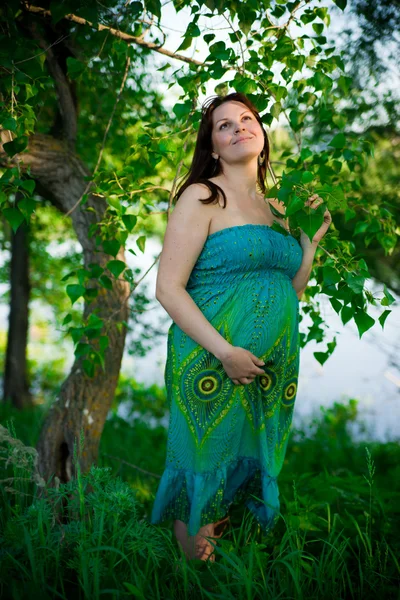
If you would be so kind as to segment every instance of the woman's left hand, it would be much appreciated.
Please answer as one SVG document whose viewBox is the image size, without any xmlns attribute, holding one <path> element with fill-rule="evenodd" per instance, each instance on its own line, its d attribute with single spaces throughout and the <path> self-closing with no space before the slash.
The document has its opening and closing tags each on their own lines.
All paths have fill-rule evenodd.
<svg viewBox="0 0 400 600">
<path fill-rule="evenodd" d="M 325 234 L 330 225 L 332 221 L 331 215 L 328 209 L 326 209 L 323 216 L 324 219 L 322 224 L 313 237 L 311 243 L 308 236 L 301 229 L 301 235 L 300 240 L 302 247 L 309 246 L 317 246 L 319 242 Z M 316 209 L 322 202 L 323 204 L 323 199 L 316 194 L 314 194 L 308 198 L 305 204 L 309 206 L 313 209 Z"/>
</svg>

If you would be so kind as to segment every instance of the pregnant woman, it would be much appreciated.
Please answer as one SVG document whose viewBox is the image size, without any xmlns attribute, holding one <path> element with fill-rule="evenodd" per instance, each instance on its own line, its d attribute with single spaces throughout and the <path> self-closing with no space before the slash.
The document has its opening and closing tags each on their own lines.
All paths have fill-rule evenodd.
<svg viewBox="0 0 400 600">
<path fill-rule="evenodd" d="M 332 221 L 326 209 L 323 223 L 311 242 L 302 230 L 299 243 L 289 232 L 285 235 L 271 228 L 275 220 L 288 230 L 287 219 L 274 217 L 264 197 L 266 168 L 269 157 L 269 142 L 256 108 L 243 93 L 214 97 L 204 105 L 192 163 L 186 180 L 177 193 L 177 201 L 167 225 L 156 284 L 156 296 L 173 320 L 168 332 L 165 378 L 170 415 L 165 469 L 156 494 L 151 517 L 152 524 L 173 518 L 175 534 L 187 558 L 214 559 L 213 546 L 205 537 L 216 537 L 216 525 L 227 521 L 229 507 L 234 502 L 243 502 L 266 532 L 275 525 L 279 511 L 278 476 L 284 460 L 297 390 L 299 363 L 299 299 L 308 282 L 316 248 Z M 311 196 L 306 203 L 315 209 L 323 200 L 317 196 Z"/>
</svg>

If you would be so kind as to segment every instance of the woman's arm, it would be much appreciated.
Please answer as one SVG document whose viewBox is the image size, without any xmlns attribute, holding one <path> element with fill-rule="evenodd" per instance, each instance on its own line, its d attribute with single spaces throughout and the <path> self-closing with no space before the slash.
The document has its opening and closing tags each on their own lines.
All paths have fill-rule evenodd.
<svg viewBox="0 0 400 600">
<path fill-rule="evenodd" d="M 183 331 L 196 342 L 215 356 L 219 360 L 223 361 L 224 357 L 228 355 L 230 350 L 232 350 L 232 346 L 211 324 L 203 314 L 189 294 L 183 287 L 172 287 L 157 294 L 157 298 L 173 320 L 179 327 Z"/>
<path fill-rule="evenodd" d="M 210 195 L 208 189 L 198 184 L 193 184 L 184 190 L 170 216 L 164 238 L 156 284 L 156 298 L 165 309 L 173 320 L 187 335 L 220 360 L 232 349 L 232 345 L 220 334 L 206 318 L 186 290 L 187 281 L 207 238 L 211 219 L 211 207 L 200 203 L 198 198 L 206 198 Z"/>
<path fill-rule="evenodd" d="M 296 274 L 292 280 L 292 284 L 297 294 L 298 299 L 300 300 L 303 293 L 307 286 L 310 276 L 312 270 L 313 262 L 315 254 L 318 244 L 313 242 L 305 247 L 303 247 L 303 256 L 301 264 Z"/>
<path fill-rule="evenodd" d="M 296 291 L 299 299 L 300 300 L 303 293 L 307 286 L 310 276 L 313 264 L 314 256 L 320 240 L 324 236 L 332 221 L 331 214 L 327 208 L 324 213 L 323 223 L 314 235 L 312 241 L 307 236 L 301 229 L 300 240 L 300 244 L 303 250 L 303 256 L 301 266 L 292 280 L 292 284 Z M 316 193 L 308 198 L 305 204 L 310 206 L 312 209 L 316 209 L 319 204 L 323 203 L 323 200 Z"/>
</svg>

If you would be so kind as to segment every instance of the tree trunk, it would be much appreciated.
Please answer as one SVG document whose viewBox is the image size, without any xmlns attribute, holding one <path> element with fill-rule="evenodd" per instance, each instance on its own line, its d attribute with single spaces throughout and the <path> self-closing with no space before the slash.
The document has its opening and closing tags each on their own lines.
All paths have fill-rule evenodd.
<svg viewBox="0 0 400 600">
<path fill-rule="evenodd" d="M 94 279 L 92 287 L 97 287 L 99 291 L 97 297 L 89 303 L 85 303 L 84 312 L 85 320 L 95 310 L 98 317 L 109 320 L 109 345 L 105 352 L 105 372 L 98 369 L 93 379 L 87 376 L 82 368 L 82 358 L 76 359 L 68 376 L 62 385 L 58 398 L 51 407 L 42 429 L 38 445 L 40 473 L 46 479 L 55 474 L 63 483 L 74 475 L 72 462 L 74 443 L 79 441 L 81 430 L 84 435 L 84 446 L 80 461 L 80 467 L 84 473 L 97 460 L 99 443 L 105 420 L 113 399 L 119 375 L 127 328 L 119 323 L 128 319 L 129 285 L 127 281 L 119 279 L 114 281 L 112 290 L 102 288 Z M 91 175 L 82 163 L 71 151 L 69 143 L 49 136 L 37 134 L 31 137 L 27 149 L 18 159 L 23 170 L 30 166 L 32 176 L 57 208 L 66 214 L 81 197 L 86 185 L 84 177 Z M 89 237 L 89 229 L 92 223 L 100 222 L 108 205 L 101 197 L 89 195 L 86 203 L 72 211 L 71 218 L 77 237 L 83 248 L 84 268 L 88 269 L 92 262 L 104 267 L 112 257 L 99 250 L 95 243 L 96 236 Z M 124 250 L 122 246 L 116 259 L 124 261 Z"/>
<path fill-rule="evenodd" d="M 30 293 L 29 270 L 29 228 L 26 222 L 23 222 L 15 233 L 11 231 L 10 291 L 10 306 L 4 376 L 4 401 L 10 400 L 16 408 L 21 409 L 32 404 L 32 396 L 29 389 L 27 374 L 27 347 L 29 320 L 29 299 Z M 18 196 L 15 201 L 18 202 Z"/>
<path fill-rule="evenodd" d="M 84 320 L 93 312 L 100 318 L 107 320 L 107 332 L 109 344 L 105 351 L 104 372 L 98 366 L 94 378 L 87 376 L 82 367 L 82 357 L 75 360 L 70 373 L 62 385 L 58 397 L 51 407 L 44 424 L 38 444 L 40 474 L 46 479 L 54 475 L 64 482 L 74 475 L 72 460 L 75 442 L 79 441 L 82 431 L 84 436 L 84 447 L 79 459 L 81 471 L 86 472 L 97 459 L 99 443 L 105 420 L 113 399 L 119 375 L 127 328 L 120 321 L 127 322 L 129 309 L 128 304 L 130 289 L 127 280 L 118 278 L 110 291 L 101 286 L 96 279 L 91 279 L 88 285 L 99 289 L 96 298 L 84 305 Z M 75 153 L 78 124 L 78 101 L 76 95 L 76 85 L 67 75 L 67 58 L 75 54 L 66 43 L 59 39 L 62 31 L 67 39 L 70 33 L 66 23 L 58 24 L 56 29 L 47 21 L 45 29 L 41 21 L 24 14 L 17 22 L 21 33 L 35 40 L 45 53 L 48 72 L 53 79 L 57 95 L 57 109 L 51 135 L 35 134 L 30 137 L 28 147 L 20 154 L 13 156 L 12 163 L 19 163 L 21 170 L 25 171 L 30 167 L 30 176 L 34 178 L 43 194 L 63 213 L 68 213 L 82 196 L 92 175 Z M 101 221 L 108 205 L 103 198 L 89 194 L 84 205 L 79 205 L 71 214 L 72 224 L 83 250 L 83 267 L 89 271 L 91 262 L 104 268 L 111 257 L 100 250 L 96 245 L 96 235 L 89 236 L 91 225 Z M 12 140 L 12 132 L 0 131 L 1 143 Z M 10 162 L 0 145 L 0 162 L 9 167 Z M 121 247 L 116 259 L 124 261 L 124 248 Z"/>
</svg>

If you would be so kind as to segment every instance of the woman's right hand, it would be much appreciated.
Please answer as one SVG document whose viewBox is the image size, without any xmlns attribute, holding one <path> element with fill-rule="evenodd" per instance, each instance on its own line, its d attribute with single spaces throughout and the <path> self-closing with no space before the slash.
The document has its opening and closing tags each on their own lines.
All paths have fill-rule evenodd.
<svg viewBox="0 0 400 600">
<path fill-rule="evenodd" d="M 224 356 L 221 360 L 224 369 L 227 374 L 232 380 L 235 385 L 251 383 L 257 375 L 266 373 L 259 365 L 265 364 L 265 362 L 246 349 L 239 346 L 233 346 Z"/>
</svg>

